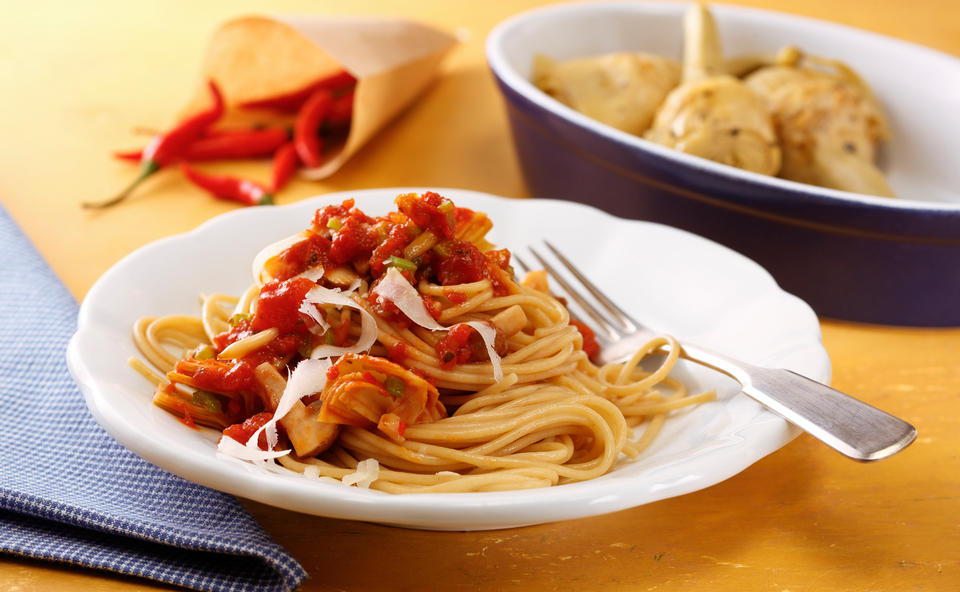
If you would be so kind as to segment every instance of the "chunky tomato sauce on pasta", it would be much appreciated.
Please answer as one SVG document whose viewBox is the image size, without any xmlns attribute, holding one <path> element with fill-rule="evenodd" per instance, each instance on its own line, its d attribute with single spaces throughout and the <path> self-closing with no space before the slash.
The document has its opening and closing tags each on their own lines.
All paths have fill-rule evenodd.
<svg viewBox="0 0 960 592">
<path fill-rule="evenodd" d="M 162 374 L 137 361 L 133 365 L 157 384 L 153 401 L 190 424 L 221 430 L 220 451 L 272 470 L 286 470 L 399 493 L 413 491 L 469 491 L 547 486 L 595 477 L 608 471 L 621 455 L 634 456 L 651 441 L 670 410 L 710 399 L 713 393 L 690 395 L 667 375 L 677 356 L 671 355 L 652 373 L 638 366 L 645 355 L 673 342 L 668 336 L 656 339 L 624 363 L 598 367 L 591 360 L 600 347 L 590 328 L 571 318 L 564 304 L 550 294 L 545 275 L 536 271 L 517 279 L 509 252 L 486 241 L 492 222 L 482 213 L 459 207 L 435 192 L 399 194 L 395 210 L 381 216 L 366 215 L 350 200 L 318 209 L 304 230 L 262 250 L 253 264 L 254 283 L 244 296 L 204 295 L 200 317 L 175 316 L 140 319 L 133 332 L 143 354 Z M 642 435 L 635 439 L 631 427 L 643 425 Z"/>
</svg>

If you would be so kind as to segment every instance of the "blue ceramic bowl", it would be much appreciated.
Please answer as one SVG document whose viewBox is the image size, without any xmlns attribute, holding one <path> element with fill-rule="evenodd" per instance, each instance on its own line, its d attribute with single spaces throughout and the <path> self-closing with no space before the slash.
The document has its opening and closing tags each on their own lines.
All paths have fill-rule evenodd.
<svg viewBox="0 0 960 592">
<path fill-rule="evenodd" d="M 627 49 L 681 58 L 683 5 L 648 3 L 559 5 L 520 14 L 496 26 L 487 40 L 487 59 L 503 94 L 514 140 L 528 187 L 533 195 L 571 200 L 593 205 L 620 216 L 649 220 L 689 230 L 737 250 L 769 269 L 782 287 L 806 300 L 820 316 L 873 323 L 924 326 L 960 326 L 960 169 L 955 158 L 960 152 L 960 60 L 911 44 L 838 25 L 759 10 L 712 6 L 727 55 L 775 51 L 787 43 L 797 45 L 809 53 L 844 60 L 868 80 L 891 120 L 893 139 L 881 155 L 881 165 L 899 198 L 893 199 L 842 192 L 759 175 L 673 151 L 590 119 L 545 95 L 528 82 L 534 54 L 542 53 L 559 60 Z"/>
</svg>

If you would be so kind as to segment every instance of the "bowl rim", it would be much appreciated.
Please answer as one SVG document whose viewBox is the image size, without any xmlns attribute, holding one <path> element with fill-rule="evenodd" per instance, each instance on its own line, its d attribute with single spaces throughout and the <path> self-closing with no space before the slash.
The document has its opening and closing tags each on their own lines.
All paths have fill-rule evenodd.
<svg viewBox="0 0 960 592">
<path fill-rule="evenodd" d="M 488 65 L 502 84 L 542 109 L 622 146 L 652 154 L 672 162 L 732 181 L 745 181 L 752 184 L 822 199 L 891 210 L 904 210 L 931 213 L 960 214 L 960 203 L 918 200 L 914 198 L 890 198 L 826 188 L 747 171 L 674 150 L 599 122 L 565 105 L 542 92 L 510 65 L 504 49 L 504 41 L 526 24 L 547 18 L 588 13 L 617 13 L 682 14 L 687 4 L 656 2 L 608 2 L 590 3 L 576 2 L 539 7 L 518 13 L 497 24 L 488 35 L 485 46 Z M 897 46 L 898 50 L 922 54 L 927 59 L 934 59 L 960 71 L 960 59 L 931 48 L 847 25 L 776 11 L 711 3 L 711 9 L 718 14 L 737 14 L 753 19 L 796 23 L 828 29 L 837 34 L 858 36 L 867 41 Z"/>
</svg>

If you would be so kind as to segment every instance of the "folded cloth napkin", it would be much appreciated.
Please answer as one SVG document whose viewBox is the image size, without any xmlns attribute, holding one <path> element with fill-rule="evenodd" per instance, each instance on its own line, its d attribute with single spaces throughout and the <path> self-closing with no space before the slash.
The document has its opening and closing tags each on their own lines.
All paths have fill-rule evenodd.
<svg viewBox="0 0 960 592">
<path fill-rule="evenodd" d="M 233 497 L 186 481 L 152 465 L 122 447 L 95 422 L 66 368 L 65 349 L 76 326 L 78 304 L 0 205 L 0 250 L 6 263 L 0 279 L 0 483 L 0 551 L 140 576 L 199 590 L 293 590 L 307 575 L 290 554 L 277 545 Z"/>
</svg>

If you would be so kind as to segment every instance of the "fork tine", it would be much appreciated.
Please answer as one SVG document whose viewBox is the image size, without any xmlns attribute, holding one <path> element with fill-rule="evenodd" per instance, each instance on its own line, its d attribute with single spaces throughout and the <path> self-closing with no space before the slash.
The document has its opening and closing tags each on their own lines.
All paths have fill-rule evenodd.
<svg viewBox="0 0 960 592">
<path fill-rule="evenodd" d="M 511 255 L 512 260 L 516 262 L 524 273 L 528 273 L 531 271 L 531 267 L 514 252 Z"/>
<path fill-rule="evenodd" d="M 529 273 L 533 268 L 525 261 L 515 253 L 512 253 L 512 260 L 517 263 L 520 269 L 525 273 Z M 601 328 L 615 339 L 620 337 L 620 335 L 610 330 L 610 323 L 604 319 L 597 319 L 595 316 L 594 319 Z M 543 264 L 544 270 L 550 273 L 549 266 L 532 248 L 530 250 L 539 261 Z M 583 305 L 585 310 L 590 314 L 591 310 L 586 308 L 586 303 L 579 299 L 579 295 L 574 293 L 572 299 L 579 302 Z M 555 272 L 551 275 L 560 283 L 563 284 L 563 278 L 558 276 Z M 570 310 L 571 319 L 576 319 L 576 315 Z M 572 293 L 569 289 L 567 293 Z"/>
<path fill-rule="evenodd" d="M 548 241 L 544 240 L 544 243 L 557 259 L 565 266 L 568 271 L 578 279 L 581 283 L 591 294 L 611 315 L 625 326 L 630 331 L 635 331 L 640 329 L 640 324 L 613 302 L 589 280 L 557 249 Z"/>
<path fill-rule="evenodd" d="M 527 247 L 531 253 L 543 267 L 552 278 L 560 285 L 569 297 L 576 302 L 605 333 L 613 340 L 617 340 L 622 337 L 622 333 L 614 323 L 602 316 L 602 314 L 578 292 L 535 250 L 531 247 Z"/>
</svg>

